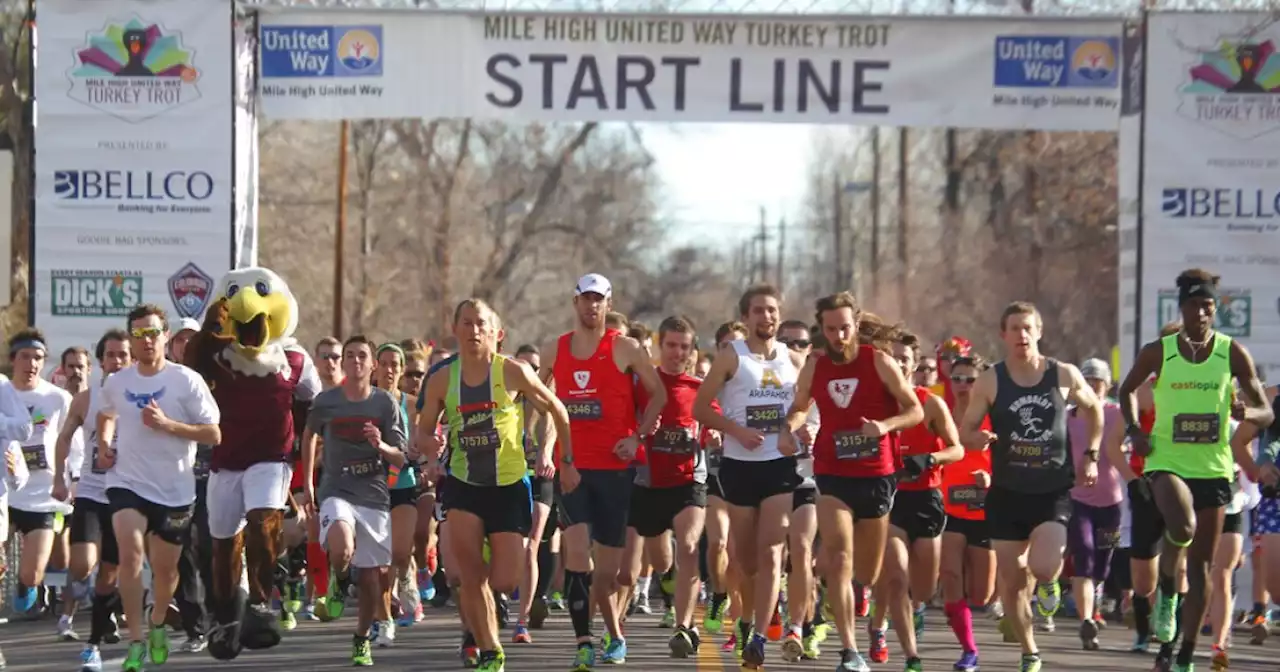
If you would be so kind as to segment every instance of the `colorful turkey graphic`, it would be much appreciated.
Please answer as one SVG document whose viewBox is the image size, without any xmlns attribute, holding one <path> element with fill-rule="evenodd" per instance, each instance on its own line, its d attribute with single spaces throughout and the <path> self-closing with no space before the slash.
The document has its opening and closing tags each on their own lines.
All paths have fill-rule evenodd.
<svg viewBox="0 0 1280 672">
<path fill-rule="evenodd" d="M 193 51 L 184 47 L 180 33 L 164 31 L 160 26 L 135 17 L 124 24 L 108 24 L 100 33 L 88 35 L 85 46 L 76 50 L 74 63 L 68 74 L 73 84 L 69 95 L 76 100 L 130 122 L 140 122 L 201 97 L 196 86 L 201 74 L 192 64 Z"/>
<path fill-rule="evenodd" d="M 31 417 L 33 426 L 38 427 L 45 427 L 48 423 L 48 417 L 44 414 L 43 410 L 33 406 L 29 406 L 28 410 Z"/>
<path fill-rule="evenodd" d="M 1192 81 L 1184 89 L 1184 93 L 1203 94 L 1267 94 L 1280 92 L 1280 58 L 1276 58 L 1276 48 L 1270 39 L 1260 43 L 1237 43 L 1223 42 L 1218 51 L 1204 54 L 1201 63 L 1191 68 L 1190 73 Z"/>
</svg>

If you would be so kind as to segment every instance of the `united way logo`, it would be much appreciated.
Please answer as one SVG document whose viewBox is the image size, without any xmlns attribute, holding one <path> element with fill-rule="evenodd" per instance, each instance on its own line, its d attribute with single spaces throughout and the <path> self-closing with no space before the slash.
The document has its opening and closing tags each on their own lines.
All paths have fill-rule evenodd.
<svg viewBox="0 0 1280 672">
<path fill-rule="evenodd" d="M 189 262 L 169 278 L 168 285 L 169 295 L 179 315 L 188 318 L 198 318 L 208 304 L 214 284 L 214 280 L 193 263 Z"/>
<path fill-rule="evenodd" d="M 1183 100 L 1178 110 L 1179 114 L 1236 138 L 1249 139 L 1267 134 L 1280 128 L 1280 70 L 1280 57 L 1272 40 L 1238 40 L 1222 39 L 1214 50 L 1200 53 L 1187 72 L 1187 78 L 1180 90 Z"/>
<path fill-rule="evenodd" d="M 139 123 L 201 98 L 198 85 L 201 75 L 194 65 L 194 52 L 183 44 L 182 34 L 135 16 L 126 23 L 109 23 L 99 32 L 90 32 L 82 46 L 76 49 L 72 66 L 67 73 L 71 84 L 68 97 L 130 123 Z"/>
</svg>

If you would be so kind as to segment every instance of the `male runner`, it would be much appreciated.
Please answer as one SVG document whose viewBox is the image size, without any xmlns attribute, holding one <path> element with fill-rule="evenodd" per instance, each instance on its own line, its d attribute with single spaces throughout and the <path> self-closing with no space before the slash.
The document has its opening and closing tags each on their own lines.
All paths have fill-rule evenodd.
<svg viewBox="0 0 1280 672">
<path fill-rule="evenodd" d="M 611 285 L 605 277 L 591 272 L 578 280 L 573 301 L 576 315 L 576 327 L 543 351 L 542 380 L 551 382 L 569 413 L 573 455 L 560 455 L 560 508 L 563 524 L 562 545 L 565 568 L 565 588 L 578 645 L 575 670 L 589 670 L 595 663 L 595 653 L 591 638 L 588 600 L 598 608 L 610 637 L 602 660 L 607 663 L 624 663 L 626 648 L 613 598 L 619 584 L 618 579 L 625 542 L 633 475 L 630 468 L 643 437 L 653 433 L 668 396 L 645 350 L 636 341 L 606 327 L 604 319 L 611 305 Z M 634 395 L 636 374 L 651 399 L 638 420 Z"/>
<path fill-rule="evenodd" d="M 383 593 L 384 578 L 391 563 L 390 498 L 388 487 L 388 465 L 403 467 L 408 459 L 404 451 L 407 442 L 400 405 L 385 391 L 372 386 L 374 359 L 373 345 L 365 336 L 355 335 L 343 344 L 342 359 L 345 376 L 342 386 L 322 392 L 313 402 L 303 440 L 303 468 L 308 514 L 320 517 L 320 538 L 324 540 L 332 575 L 325 597 L 326 616 L 336 618 L 342 615 L 353 580 L 351 570 L 358 570 L 358 613 L 352 648 L 352 665 L 370 667 L 373 663 L 370 641 L 371 628 Z M 323 476 L 317 497 L 314 483 L 318 438 L 323 438 Z M 315 503 L 321 502 L 317 513 Z"/>
<path fill-rule="evenodd" d="M 20 442 L 29 477 L 24 486 L 11 493 L 9 499 L 9 522 L 22 538 L 22 550 L 18 565 L 18 578 L 13 607 L 16 612 L 24 613 L 33 608 L 52 552 L 58 515 L 69 510 L 65 503 L 52 497 L 54 481 L 56 440 L 70 408 L 71 395 L 40 376 L 46 360 L 47 347 L 44 335 L 37 329 L 25 329 L 15 332 L 8 340 L 8 351 L 13 370 L 12 385 L 20 401 L 30 414 L 33 430 L 29 438 Z"/>
<path fill-rule="evenodd" d="M 962 439 L 969 450 L 991 450 L 992 482 L 985 501 L 988 529 L 995 548 L 1002 599 L 1007 617 L 1022 648 L 1020 672 L 1038 672 L 1043 665 L 1032 633 L 1028 571 L 1038 580 L 1037 608 L 1044 617 L 1052 616 L 1059 606 L 1060 590 L 1058 583 L 1066 541 L 1066 525 L 1070 515 L 1070 491 L 1073 483 L 1089 488 L 1095 482 L 1103 429 L 1103 406 L 1075 366 L 1042 355 L 1038 349 L 1044 323 L 1037 308 L 1028 302 L 1011 302 L 1001 316 L 1001 336 L 1006 348 L 1006 359 L 978 377 L 964 418 Z M 1072 458 L 1066 430 L 1067 402 L 1074 402 L 1088 434 L 1083 463 L 1077 466 Z M 989 413 L 992 431 L 981 429 Z"/>
<path fill-rule="evenodd" d="M 1145 458 L 1144 483 L 1138 496 L 1154 501 L 1159 520 L 1134 521 L 1135 528 L 1163 528 L 1165 544 L 1160 556 L 1158 585 L 1152 623 L 1153 634 L 1159 641 L 1172 642 L 1176 628 L 1175 580 L 1178 567 L 1185 562 L 1189 588 L 1183 609 L 1182 643 L 1173 661 L 1158 655 L 1157 668 L 1180 671 L 1191 670 L 1195 646 L 1208 604 L 1208 569 L 1220 536 L 1233 473 L 1228 421 L 1231 410 L 1232 379 L 1238 380 L 1244 409 L 1241 431 L 1249 438 L 1272 423 L 1275 417 L 1257 375 L 1251 355 L 1240 343 L 1212 328 L 1217 307 L 1218 277 L 1202 269 L 1189 269 L 1176 278 L 1182 331 L 1144 345 L 1120 389 L 1121 410 L 1134 451 Z M 1157 418 L 1149 435 L 1139 427 L 1135 391 L 1151 376 L 1159 377 L 1153 391 Z"/>
<path fill-rule="evenodd" d="M 417 506 L 419 473 L 415 464 L 410 463 L 398 471 L 393 468 L 389 484 L 391 504 L 392 557 L 392 573 L 390 585 L 386 587 L 383 603 L 380 607 L 376 627 L 375 644 L 383 649 L 394 644 L 397 625 L 409 626 L 422 618 L 422 609 L 416 583 L 411 574 L 414 547 L 418 526 L 418 510 Z M 410 437 L 416 418 L 416 393 L 403 391 L 401 377 L 407 365 L 406 353 L 397 344 L 387 343 L 378 347 L 376 353 L 375 385 L 388 392 L 401 408 L 405 435 Z M 400 613 L 393 613 L 392 606 L 398 606 Z M 392 604 L 393 594 L 397 605 Z"/>
<path fill-rule="evenodd" d="M 728 550 L 729 520 L 728 505 L 724 498 L 719 476 L 719 471 L 723 456 L 723 450 L 707 450 L 708 478 L 708 503 L 706 517 L 706 561 L 712 592 L 711 599 L 704 616 L 703 625 L 710 634 L 720 634 L 727 612 L 741 611 L 741 604 L 731 604 L 730 593 L 736 590 L 738 583 L 735 576 L 736 568 L 730 560 Z M 716 329 L 715 352 L 719 351 L 728 342 L 746 339 L 748 329 L 740 321 L 725 322 Z M 725 651 L 735 650 L 737 637 L 732 631 L 725 645 Z M 705 380 L 710 367 L 698 377 Z M 714 355 L 710 362 L 714 365 Z"/>
<path fill-rule="evenodd" d="M 531 526 L 527 541 L 527 555 L 520 582 L 517 621 L 512 639 L 513 643 L 532 643 L 529 627 L 540 628 L 548 614 L 545 589 L 554 567 L 550 539 L 555 529 L 554 524 L 549 525 L 555 496 L 554 478 L 543 478 L 537 475 L 537 466 L 542 446 L 550 443 L 539 432 L 541 422 L 545 422 L 539 414 L 525 412 L 524 448 L 533 501 Z M 517 349 L 515 359 L 524 362 L 536 375 L 541 364 L 540 350 L 534 344 L 524 344 Z"/>
<path fill-rule="evenodd" d="M 736 635 L 744 664 L 756 668 L 763 665 L 766 641 L 763 630 L 776 611 L 787 521 L 793 509 L 795 489 L 802 483 L 794 451 L 782 453 L 780 435 L 791 436 L 784 426 L 786 412 L 792 401 L 797 374 L 804 361 L 801 354 L 779 344 L 776 337 L 781 320 L 781 293 L 770 284 L 750 287 L 739 299 L 738 310 L 749 331 L 745 341 L 736 341 L 720 350 L 698 394 L 694 408 L 695 418 L 706 427 L 724 435 L 724 457 L 720 466 L 720 483 L 729 508 L 730 540 L 739 571 L 743 610 Z M 718 397 L 723 411 L 718 412 L 711 404 Z"/>
<path fill-rule="evenodd" d="M 113 514 L 113 524 L 119 555 L 119 588 L 131 638 L 123 672 L 139 672 L 148 653 L 154 664 L 163 664 L 169 656 L 169 639 L 163 622 L 165 609 L 154 609 L 146 645 L 143 641 L 144 608 L 141 575 L 144 552 L 147 556 L 152 576 L 151 591 L 155 605 L 169 605 L 178 584 L 177 565 L 183 541 L 189 536 L 195 495 L 194 460 L 197 443 L 218 444 L 221 440 L 218 408 L 204 379 L 187 367 L 169 364 L 164 357 L 169 332 L 164 310 L 153 304 L 143 304 L 129 312 L 130 348 L 137 362 L 108 378 L 101 391 L 101 404 L 96 422 L 99 445 L 111 447 L 100 451 L 100 466 L 107 468 L 106 492 Z"/>
<path fill-rule="evenodd" d="M 24 487 L 29 477 L 23 454 L 18 443 L 28 441 L 33 430 L 30 414 L 22 403 L 8 378 L 0 373 L 0 453 L 3 453 L 4 470 L 0 472 L 0 532 L 5 533 L 0 539 L 0 552 L 7 552 L 9 525 L 8 517 L 9 513 L 8 504 L 9 494 Z M 0 670 L 5 666 L 5 660 L 2 651 L 0 651 Z M 0 592 L 0 604 L 3 604 L 3 594 Z"/>
<path fill-rule="evenodd" d="M 818 491 L 818 526 L 830 564 L 825 568 L 830 598 L 842 644 L 839 671 L 869 672 L 869 666 L 857 650 L 855 637 L 853 580 L 870 587 L 877 581 L 885 551 L 899 465 L 896 433 L 923 422 L 925 415 L 917 394 L 906 381 L 902 368 L 887 354 L 859 341 L 859 308 L 852 294 L 841 292 L 816 301 L 816 320 L 823 327 L 824 351 L 803 364 L 796 387 L 795 399 L 786 415 L 783 449 L 789 455 L 796 451 L 790 434 L 804 424 L 811 404 L 818 406 L 821 422 L 814 446 L 814 468 Z"/>
<path fill-rule="evenodd" d="M 114 615 L 119 609 L 119 595 L 116 589 L 119 557 L 106 491 L 106 470 L 97 463 L 100 451 L 96 431 L 96 418 L 101 405 L 101 388 L 109 377 L 131 364 L 128 336 L 123 330 L 114 329 L 106 332 L 97 343 L 95 354 L 102 371 L 102 378 L 95 387 L 88 388 L 74 397 L 62 430 L 57 439 L 55 465 L 63 465 L 69 454 L 72 440 L 77 431 L 85 427 L 85 451 L 80 479 L 77 484 L 71 522 L 71 558 L 68 580 L 74 584 L 87 582 L 96 565 L 97 573 L 93 588 L 90 637 L 81 655 L 81 672 L 100 672 L 102 663 L 99 647 L 103 641 L 113 644 L 119 641 Z M 61 466 L 55 472 L 53 496 L 64 502 L 71 494 L 62 479 Z"/>
<path fill-rule="evenodd" d="M 573 451 L 567 410 L 526 364 L 496 353 L 502 327 L 499 318 L 485 302 L 470 298 L 460 303 L 454 313 L 454 332 L 459 341 L 460 358 L 431 376 L 427 383 L 425 411 L 419 419 L 418 434 L 423 444 L 422 458 L 429 471 L 438 474 L 443 448 L 434 431 L 443 414 L 448 427 L 449 457 L 449 520 L 451 553 L 458 563 L 462 608 L 468 609 L 467 622 L 475 625 L 472 633 L 480 650 L 478 669 L 482 672 L 502 672 L 506 660 L 495 625 L 493 592 L 508 593 L 518 585 L 527 556 L 524 539 L 532 523 L 531 496 L 523 438 L 525 419 L 517 397 L 522 396 L 536 410 L 551 417 L 561 438 L 561 455 L 572 463 Z M 540 449 L 535 470 L 544 479 L 555 474 L 549 444 Z M 491 553 L 484 555 L 486 537 Z"/>
<path fill-rule="evenodd" d="M 924 421 L 903 431 L 900 438 L 903 467 L 899 474 L 898 488 L 890 514 L 890 528 L 882 572 L 876 587 L 878 594 L 871 626 L 873 662 L 886 662 L 888 653 L 883 637 L 884 619 L 891 619 L 905 658 L 905 671 L 917 672 L 923 669 L 916 645 L 923 632 L 926 603 L 936 592 L 941 560 L 941 537 L 947 521 L 941 489 L 943 467 L 962 459 L 966 452 L 960 443 L 951 413 L 945 402 L 924 385 L 916 384 L 913 388 L 925 414 Z M 893 346 L 893 357 L 902 368 L 904 379 L 911 380 L 916 369 L 920 343 L 914 334 L 903 332 Z"/>
<path fill-rule="evenodd" d="M 72 346 L 63 350 L 59 358 L 59 362 L 51 381 L 74 397 L 86 388 L 92 369 L 88 350 L 79 346 Z M 57 629 L 58 637 L 65 641 L 78 641 L 79 637 L 74 628 L 73 620 L 81 599 L 87 601 L 87 584 L 74 584 L 68 581 L 60 592 L 57 588 L 46 588 L 49 612 L 53 612 L 56 598 L 60 598 L 62 612 L 58 620 Z M 52 554 L 48 564 L 49 571 L 68 571 L 71 560 L 70 527 L 66 522 L 73 511 L 68 507 L 63 522 L 57 525 Z M 84 461 L 84 442 L 82 433 L 75 432 L 69 447 L 64 478 L 68 486 L 74 488 L 80 477 L 81 467 Z"/>
<path fill-rule="evenodd" d="M 323 596 L 329 587 L 329 563 L 319 528 L 319 520 L 314 516 L 306 516 L 306 572 L 314 603 L 310 609 L 317 608 L 326 615 Z M 314 365 L 321 384 L 321 392 L 340 386 L 344 377 L 341 364 L 342 343 L 334 337 L 323 337 L 316 343 Z M 306 503 L 302 498 L 306 496 L 301 460 L 302 450 L 301 444 L 294 463 L 290 490 L 298 505 L 305 508 Z M 312 610 L 312 618 L 318 618 Z"/>
<path fill-rule="evenodd" d="M 705 520 L 706 492 L 706 466 L 703 449 L 705 442 L 719 439 L 703 432 L 693 416 L 693 404 L 701 381 L 687 373 L 694 351 L 695 329 L 687 318 L 673 316 L 663 320 L 659 327 L 660 366 L 658 372 L 667 393 L 667 402 L 662 411 L 657 432 L 646 439 L 647 464 L 639 469 L 631 499 L 628 525 L 643 541 L 643 551 L 654 561 L 654 574 L 665 574 L 673 565 L 671 531 L 675 536 L 674 566 L 676 570 L 673 625 L 677 629 L 668 642 L 672 657 L 685 658 L 696 654 L 700 643 L 699 634 L 693 620 L 699 582 L 698 547 Z M 626 571 L 633 576 L 639 571 L 640 555 L 638 551 Z M 645 391 L 640 391 L 640 400 L 647 401 Z"/>
</svg>

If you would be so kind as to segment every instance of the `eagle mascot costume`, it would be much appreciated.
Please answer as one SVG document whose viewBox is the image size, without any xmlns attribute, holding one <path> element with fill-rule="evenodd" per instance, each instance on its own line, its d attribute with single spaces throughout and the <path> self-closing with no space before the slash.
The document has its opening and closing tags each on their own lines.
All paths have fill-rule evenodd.
<svg viewBox="0 0 1280 672">
<path fill-rule="evenodd" d="M 298 303 L 282 278 L 268 268 L 250 267 L 229 272 L 218 283 L 213 303 L 186 359 L 208 382 L 221 413 L 222 442 L 211 450 L 207 498 L 209 531 L 212 538 L 212 599 L 214 626 L 209 634 L 209 652 L 217 659 L 234 659 L 243 648 L 257 649 L 274 647 L 281 639 L 277 618 L 270 608 L 278 561 L 284 550 L 283 521 L 289 505 L 289 490 L 296 432 L 321 384 L 312 360 L 292 337 L 298 322 Z M 247 563 L 248 593 L 241 589 L 242 565 Z"/>
</svg>

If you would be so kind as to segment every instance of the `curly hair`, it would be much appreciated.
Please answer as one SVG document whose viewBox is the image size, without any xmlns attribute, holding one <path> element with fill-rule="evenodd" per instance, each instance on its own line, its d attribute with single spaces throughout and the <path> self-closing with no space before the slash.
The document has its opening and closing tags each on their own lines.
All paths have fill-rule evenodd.
<svg viewBox="0 0 1280 672">
<path fill-rule="evenodd" d="M 227 367 L 217 359 L 216 355 L 235 341 L 233 336 L 223 333 L 223 326 L 227 321 L 229 309 L 225 298 L 220 298 L 213 303 L 206 312 L 200 331 L 193 335 L 185 350 L 183 364 L 200 374 L 212 388 L 215 370 Z"/>
</svg>

